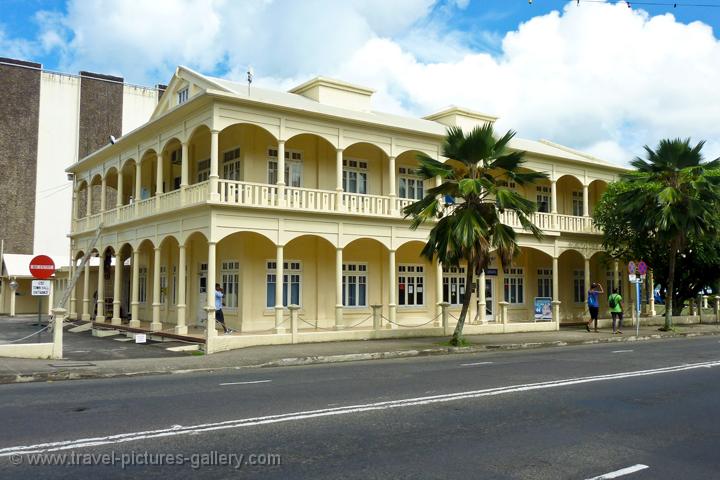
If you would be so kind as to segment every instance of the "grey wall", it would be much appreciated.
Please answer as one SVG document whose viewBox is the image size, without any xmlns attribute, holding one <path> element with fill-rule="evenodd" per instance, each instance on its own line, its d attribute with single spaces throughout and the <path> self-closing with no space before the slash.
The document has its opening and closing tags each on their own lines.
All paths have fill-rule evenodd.
<svg viewBox="0 0 720 480">
<path fill-rule="evenodd" d="M 79 159 L 108 144 L 110 135 L 120 137 L 122 133 L 123 78 L 81 71 L 80 111 L 79 128 Z"/>
</svg>

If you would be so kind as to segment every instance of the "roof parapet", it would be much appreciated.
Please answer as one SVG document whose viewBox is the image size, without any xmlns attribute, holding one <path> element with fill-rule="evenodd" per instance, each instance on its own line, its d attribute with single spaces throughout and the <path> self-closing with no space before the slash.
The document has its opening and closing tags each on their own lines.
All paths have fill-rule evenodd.
<svg viewBox="0 0 720 480">
<path fill-rule="evenodd" d="M 437 122 L 450 127 L 455 125 L 461 128 L 466 132 L 471 130 L 477 126 L 483 126 L 489 123 L 492 124 L 499 118 L 497 117 L 452 105 L 438 112 L 423 117 L 424 119 Z"/>
<path fill-rule="evenodd" d="M 289 93 L 298 94 L 322 104 L 355 110 L 366 111 L 371 111 L 371 98 L 375 90 L 331 78 L 318 76 L 308 81 L 289 90 Z"/>
</svg>

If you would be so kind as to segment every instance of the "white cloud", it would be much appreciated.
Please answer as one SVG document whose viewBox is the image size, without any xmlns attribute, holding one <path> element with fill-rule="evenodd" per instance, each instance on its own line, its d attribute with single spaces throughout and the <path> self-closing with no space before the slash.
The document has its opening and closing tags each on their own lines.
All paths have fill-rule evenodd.
<svg viewBox="0 0 720 480">
<path fill-rule="evenodd" d="M 63 70 L 89 69 L 123 75 L 132 82 L 151 83 L 167 81 L 176 64 L 185 64 L 204 72 L 221 71 L 228 77 L 243 79 L 248 64 L 255 66 L 257 83 L 287 88 L 318 74 L 337 77 L 376 88 L 375 108 L 421 116 L 453 103 L 500 116 L 499 127 L 517 129 L 526 138 L 548 138 L 623 164 L 640 153 L 643 144 L 655 145 L 660 137 L 707 138 L 707 157 L 720 155 L 720 96 L 716 91 L 720 82 L 720 43 L 710 27 L 701 23 L 681 24 L 671 14 L 651 17 L 642 11 L 615 4 L 589 4 L 577 9 L 572 1 L 564 10 L 533 18 L 499 39 L 488 32 L 472 32 L 481 39 L 449 28 L 449 19 L 468 4 L 463 0 L 449 1 L 438 5 L 432 0 L 359 0 L 352 2 L 328 0 L 285 1 L 281 0 L 167 0 L 149 1 L 70 0 L 66 15 L 47 14 L 37 17 L 43 28 L 37 44 L 61 52 Z M 492 54 L 474 51 L 472 45 L 492 43 Z M 32 44 L 12 43 L 14 51 L 29 51 Z M 0 47 L 9 42 L 0 29 Z"/>
</svg>

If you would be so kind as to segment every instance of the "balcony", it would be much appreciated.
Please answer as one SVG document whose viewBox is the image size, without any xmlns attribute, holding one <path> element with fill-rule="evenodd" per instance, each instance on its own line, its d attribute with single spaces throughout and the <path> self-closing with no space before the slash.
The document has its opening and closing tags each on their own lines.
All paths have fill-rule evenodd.
<svg viewBox="0 0 720 480">
<path fill-rule="evenodd" d="M 226 180 L 217 181 L 217 198 L 210 198 L 210 180 L 191 185 L 182 190 L 176 190 L 103 212 L 73 220 L 72 233 L 80 233 L 96 229 L 101 221 L 106 227 L 121 224 L 171 212 L 179 209 L 203 204 L 236 206 L 250 208 L 286 210 L 378 218 L 401 218 L 403 208 L 414 200 L 377 195 L 371 195 L 292 187 L 284 187 L 284 195 L 278 195 L 279 187 L 276 185 Z M 542 230 L 548 232 L 558 232 L 592 234 L 600 234 L 589 217 L 576 216 L 547 213 L 535 213 L 530 219 Z M 523 229 L 514 212 L 504 212 L 501 216 L 503 223 L 518 229 Z"/>
</svg>

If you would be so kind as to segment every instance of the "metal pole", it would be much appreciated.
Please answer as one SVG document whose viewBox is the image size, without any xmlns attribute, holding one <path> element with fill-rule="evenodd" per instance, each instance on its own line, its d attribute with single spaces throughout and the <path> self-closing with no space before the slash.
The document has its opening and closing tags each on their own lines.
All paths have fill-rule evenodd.
<svg viewBox="0 0 720 480">
<path fill-rule="evenodd" d="M 640 282 L 638 282 L 636 277 L 636 300 L 637 298 L 636 307 L 637 313 L 636 336 L 640 337 L 639 336 L 640 316 L 640 312 L 641 286 Z"/>
</svg>

